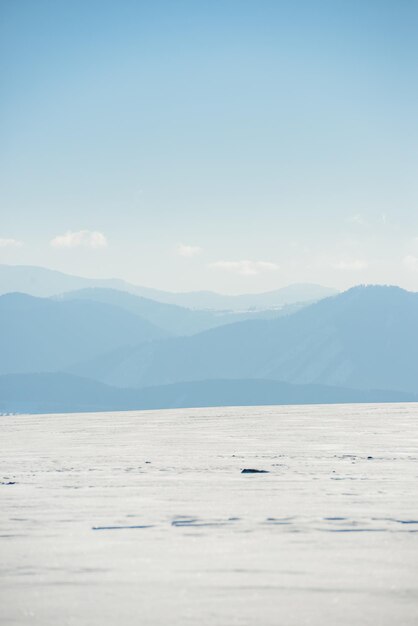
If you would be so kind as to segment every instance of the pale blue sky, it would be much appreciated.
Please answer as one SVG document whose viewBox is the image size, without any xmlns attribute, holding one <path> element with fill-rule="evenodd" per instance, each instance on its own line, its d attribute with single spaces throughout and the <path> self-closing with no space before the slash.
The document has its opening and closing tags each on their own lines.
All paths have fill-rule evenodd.
<svg viewBox="0 0 418 626">
<path fill-rule="evenodd" d="M 41 265 L 87 276 L 116 276 L 144 285 L 177 290 L 209 288 L 227 292 L 260 291 L 295 282 L 316 282 L 342 288 L 361 282 L 389 282 L 418 290 L 418 116 L 418 3 L 414 0 L 201 1 L 1 0 L 1 61 L 0 262 Z"/>
</svg>

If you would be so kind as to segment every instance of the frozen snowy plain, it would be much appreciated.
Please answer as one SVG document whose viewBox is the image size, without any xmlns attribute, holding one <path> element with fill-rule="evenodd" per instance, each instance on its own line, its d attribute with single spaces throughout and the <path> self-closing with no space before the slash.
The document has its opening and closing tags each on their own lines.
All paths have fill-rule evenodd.
<svg viewBox="0 0 418 626">
<path fill-rule="evenodd" d="M 70 626 L 196 626 L 354 626 L 418 625 L 418 404 L 385 405 L 360 405 L 203 409 L 143 412 L 1 417 L 2 447 L 0 482 L 1 587 L 0 620 L 4 625 Z M 266 469 L 268 474 L 240 474 L 243 468 Z"/>
</svg>

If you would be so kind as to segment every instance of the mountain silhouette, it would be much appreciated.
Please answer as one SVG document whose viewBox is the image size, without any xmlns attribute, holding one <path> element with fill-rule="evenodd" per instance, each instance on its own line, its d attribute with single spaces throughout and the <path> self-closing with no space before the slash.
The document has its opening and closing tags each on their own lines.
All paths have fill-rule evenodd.
<svg viewBox="0 0 418 626">
<path fill-rule="evenodd" d="M 168 339 L 130 348 L 109 359 L 109 368 L 102 370 L 98 379 L 107 383 L 120 386 L 140 387 L 206 379 L 272 379 L 290 383 L 331 385 L 362 389 L 395 389 L 401 391 L 418 391 L 418 335 L 416 331 L 418 318 L 418 294 L 387 286 L 360 286 L 307 307 L 291 315 L 273 320 L 249 321 L 224 326 L 189 337 Z M 97 370 L 97 361 L 79 363 L 71 372 L 95 378 Z"/>
<path fill-rule="evenodd" d="M 131 284 L 119 279 L 94 279 L 79 277 L 48 269 L 34 266 L 15 266 L 2 264 L 0 268 L 0 294 L 15 292 L 20 292 L 39 297 L 46 297 L 87 288 L 101 288 L 112 289 L 126 292 L 163 303 L 177 305 L 185 308 L 240 311 L 251 309 L 267 309 L 280 307 L 291 304 L 315 301 L 336 293 L 336 290 L 318 285 L 308 284 L 302 284 L 290 285 L 270 292 L 232 296 L 208 291 L 196 291 L 182 293 L 170 292 Z"/>
<path fill-rule="evenodd" d="M 45 413 L 136 410 L 190 407 L 271 405 L 280 404 L 317 404 L 361 402 L 387 402 L 418 401 L 417 395 L 398 392 L 371 390 L 356 390 L 315 385 L 296 385 L 267 380 L 215 380 L 188 382 L 142 389 L 127 389 L 115 388 L 95 381 L 60 373 L 40 373 L 36 374 L 16 374 L 0 376 L 0 413 Z"/>
<path fill-rule="evenodd" d="M 3 331 L 0 335 L 0 373 L 36 372 L 58 370 L 84 359 L 92 358 L 123 345 L 134 345 L 167 336 L 166 332 L 140 317 L 118 307 L 87 300 L 77 300 L 61 302 L 16 293 L 0 296 L 0 323 Z"/>
<path fill-rule="evenodd" d="M 284 305 L 279 309 L 258 310 L 239 313 L 232 311 L 216 311 L 190 309 L 171 304 L 167 304 L 115 289 L 99 288 L 86 288 L 54 296 L 53 299 L 60 301 L 65 300 L 91 300 L 120 307 L 126 310 L 141 316 L 171 334 L 176 335 L 190 335 L 227 324 L 253 319 L 274 319 L 280 316 L 290 314 L 304 307 L 306 303 Z"/>
</svg>

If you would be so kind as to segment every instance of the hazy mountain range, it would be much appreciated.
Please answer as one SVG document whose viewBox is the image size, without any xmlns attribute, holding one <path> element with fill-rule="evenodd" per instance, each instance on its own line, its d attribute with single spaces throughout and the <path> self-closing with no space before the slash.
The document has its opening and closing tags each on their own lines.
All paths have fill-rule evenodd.
<svg viewBox="0 0 418 626">
<path fill-rule="evenodd" d="M 418 294 L 387 286 L 360 286 L 311 304 L 295 303 L 286 307 L 241 313 L 194 310 L 157 301 L 113 288 L 89 287 L 41 298 L 21 293 L 9 293 L 0 297 L 0 411 L 114 410 L 128 408 L 161 408 L 165 407 L 284 403 L 417 400 L 418 396 Z"/>
<path fill-rule="evenodd" d="M 0 323 L 3 330 L 0 334 L 0 373 L 36 372 L 58 370 L 82 359 L 88 359 L 122 346 L 140 343 L 167 336 L 166 332 L 148 321 L 118 307 L 89 300 L 76 300 L 63 303 L 21 294 L 12 293 L 0 297 Z"/>
<path fill-rule="evenodd" d="M 35 296 L 46 297 L 87 288 L 106 288 L 126 292 L 164 303 L 173 304 L 187 308 L 240 311 L 250 309 L 263 309 L 281 307 L 288 304 L 311 302 L 335 294 L 336 290 L 318 285 L 308 284 L 296 284 L 273 291 L 264 293 L 230 296 L 208 291 L 202 291 L 183 293 L 168 292 L 130 284 L 120 279 L 92 279 L 74 276 L 41 267 L 25 266 L 0 265 L 0 294 L 15 292 L 20 292 Z"/>
<path fill-rule="evenodd" d="M 73 373 L 92 378 L 117 386 L 138 387 L 208 379 L 268 379 L 300 384 L 334 385 L 364 389 L 391 389 L 418 392 L 418 335 L 417 331 L 418 311 L 418 294 L 391 287 L 355 287 L 342 294 L 321 301 L 290 315 L 271 320 L 248 321 L 227 325 L 189 337 L 170 338 L 136 346 L 128 346 L 96 359 L 77 364 L 69 370 Z"/>
<path fill-rule="evenodd" d="M 308 305 L 309 301 L 284 305 L 279 308 L 268 308 L 264 310 L 251 310 L 244 312 L 222 311 L 191 309 L 172 304 L 160 302 L 118 290 L 105 288 L 86 288 L 79 290 L 73 291 L 51 297 L 56 301 L 85 300 L 91 300 L 120 307 L 145 319 L 158 326 L 165 331 L 173 335 L 191 335 L 212 328 L 231 323 L 252 319 L 272 319 L 292 313 Z"/>
<path fill-rule="evenodd" d="M 112 387 L 95 381 L 61 373 L 48 373 L 44 374 L 15 374 L 0 376 L 0 412 L 29 412 L 33 413 L 154 409 L 211 406 L 235 406 L 240 405 L 255 406 L 281 404 L 349 403 L 418 401 L 418 395 L 409 393 L 373 390 L 357 390 L 316 385 L 297 385 L 267 380 L 213 380 L 189 382 L 138 389 L 124 389 Z"/>
</svg>

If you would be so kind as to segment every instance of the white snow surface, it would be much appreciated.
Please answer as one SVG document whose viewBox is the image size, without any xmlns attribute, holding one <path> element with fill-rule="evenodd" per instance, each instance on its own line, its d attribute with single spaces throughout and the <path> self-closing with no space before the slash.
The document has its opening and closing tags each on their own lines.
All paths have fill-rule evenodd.
<svg viewBox="0 0 418 626">
<path fill-rule="evenodd" d="M 2 448 L 0 478 L 0 561 L 1 579 L 0 622 L 6 626 L 22 625 L 51 626 L 305 626 L 417 626 L 418 618 L 418 404 L 351 405 L 191 409 L 114 413 L 17 416 L 1 416 Z M 266 474 L 240 474 L 245 467 L 268 470 Z"/>
</svg>

